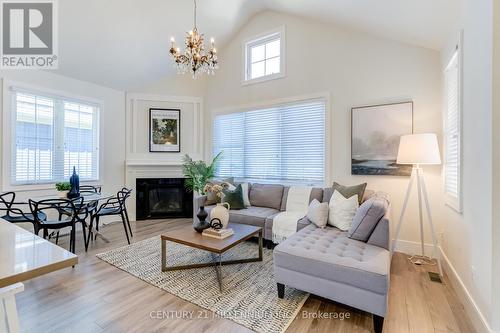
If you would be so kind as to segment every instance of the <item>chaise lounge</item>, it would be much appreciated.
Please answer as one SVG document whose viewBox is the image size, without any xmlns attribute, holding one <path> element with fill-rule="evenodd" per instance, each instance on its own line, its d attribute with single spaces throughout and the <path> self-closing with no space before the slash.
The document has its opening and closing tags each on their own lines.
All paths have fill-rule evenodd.
<svg viewBox="0 0 500 333">
<path fill-rule="evenodd" d="M 298 221 L 297 233 L 274 248 L 275 279 L 278 287 L 278 298 L 286 297 L 285 286 L 302 290 L 373 314 L 374 328 L 375 332 L 382 332 L 383 323 L 387 308 L 390 272 L 389 231 L 389 217 L 387 213 L 377 224 L 366 242 L 349 238 L 347 233 L 333 227 L 318 228 L 305 217 Z M 254 225 L 264 227 L 264 237 L 271 245 L 273 217 L 281 211 L 285 211 L 289 187 L 275 184 L 249 184 L 249 196 L 251 207 L 239 210 L 230 210 L 230 223 L 237 223 Z M 333 189 L 312 188 L 310 202 L 315 199 L 322 202 L 329 202 Z M 202 195 L 195 197 L 194 209 L 196 213 L 199 207 L 205 205 L 207 197 Z M 375 192 L 367 190 L 363 202 Z M 209 205 L 204 208 L 209 212 L 215 205 Z"/>
</svg>

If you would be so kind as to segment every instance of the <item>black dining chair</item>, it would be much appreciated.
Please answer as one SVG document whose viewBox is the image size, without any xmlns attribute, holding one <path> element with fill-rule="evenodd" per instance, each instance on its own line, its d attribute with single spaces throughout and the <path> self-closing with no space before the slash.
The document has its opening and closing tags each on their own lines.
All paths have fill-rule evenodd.
<svg viewBox="0 0 500 333">
<path fill-rule="evenodd" d="M 16 195 L 15 192 L 7 192 L 0 194 L 0 215 L 4 214 L 6 215 L 0 216 L 0 218 L 12 223 L 21 223 L 25 222 L 34 223 L 34 218 L 33 214 L 25 212 L 18 206 L 28 205 L 25 203 L 15 202 Z M 46 220 L 47 217 L 45 213 L 39 211 L 38 220 Z"/>
<path fill-rule="evenodd" d="M 101 186 L 85 185 L 79 186 L 80 196 L 82 196 L 96 194 L 101 194 Z M 98 204 L 98 200 L 96 200 L 84 204 L 83 206 L 88 210 L 90 216 L 95 209 L 96 209 Z M 66 212 L 62 209 L 59 213 L 59 219 L 62 219 L 62 215 L 69 215 L 70 213 L 71 212 Z"/>
<path fill-rule="evenodd" d="M 126 206 L 126 201 L 130 196 L 132 190 L 126 188 L 122 188 L 114 197 L 108 199 L 102 204 L 99 207 L 91 216 L 91 220 L 89 230 L 89 236 L 87 240 L 87 244 L 92 236 L 92 231 L 94 219 L 96 223 L 96 231 L 99 231 L 99 220 L 101 216 L 107 216 L 120 215 L 125 232 L 128 244 L 130 244 L 129 231 L 132 238 L 133 236 Z M 97 236 L 96 233 L 94 240 Z"/>
<path fill-rule="evenodd" d="M 37 201 L 29 199 L 29 206 L 34 217 L 34 224 L 35 234 L 39 234 L 41 230 L 43 233 L 43 238 L 47 238 L 49 234 L 49 231 L 58 230 L 65 228 L 71 228 L 70 235 L 70 244 L 69 251 L 75 254 L 76 248 L 76 227 L 83 215 L 88 213 L 83 207 L 83 198 L 73 199 L 74 200 L 64 199 L 48 199 Z M 63 215 L 64 219 L 53 220 L 48 218 L 44 220 L 39 219 L 40 213 L 42 213 L 46 216 L 51 216 L 51 211 L 54 214 L 61 212 L 59 211 L 72 212 L 68 215 Z M 82 224 L 82 231 L 85 244 L 87 239 L 86 234 L 86 229 L 85 224 Z"/>
</svg>

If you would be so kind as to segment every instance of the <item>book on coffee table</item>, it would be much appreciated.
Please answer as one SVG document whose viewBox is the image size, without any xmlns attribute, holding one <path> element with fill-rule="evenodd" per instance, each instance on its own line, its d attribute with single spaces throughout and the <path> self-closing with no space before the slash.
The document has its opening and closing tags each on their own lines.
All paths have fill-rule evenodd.
<svg viewBox="0 0 500 333">
<path fill-rule="evenodd" d="M 215 238 L 219 239 L 223 239 L 228 237 L 234 234 L 234 231 L 231 229 L 221 229 L 219 230 L 211 228 L 207 228 L 209 229 L 205 229 L 202 233 L 203 236 Z"/>
</svg>

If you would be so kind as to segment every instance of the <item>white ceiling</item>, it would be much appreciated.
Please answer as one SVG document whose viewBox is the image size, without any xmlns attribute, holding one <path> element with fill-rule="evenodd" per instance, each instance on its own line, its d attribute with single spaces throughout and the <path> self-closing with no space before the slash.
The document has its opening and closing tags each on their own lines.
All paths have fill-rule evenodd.
<svg viewBox="0 0 500 333">
<path fill-rule="evenodd" d="M 182 41 L 185 32 L 193 28 L 193 3 L 187 0 L 59 0 L 59 73 L 65 75 L 122 90 L 133 90 L 148 85 L 175 73 L 168 51 L 170 36 L 175 36 L 178 41 Z M 460 0 L 234 0 L 198 0 L 198 28 L 209 37 L 215 36 L 220 47 L 227 40 L 256 13 L 269 9 L 298 15 L 404 42 L 439 50 L 450 36 L 457 23 L 460 9 Z"/>
</svg>

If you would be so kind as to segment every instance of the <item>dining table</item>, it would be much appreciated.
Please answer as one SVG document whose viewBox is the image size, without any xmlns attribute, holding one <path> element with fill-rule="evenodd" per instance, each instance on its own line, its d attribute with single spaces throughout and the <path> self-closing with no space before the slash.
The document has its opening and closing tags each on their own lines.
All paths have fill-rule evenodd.
<svg viewBox="0 0 500 333">
<path fill-rule="evenodd" d="M 69 200 L 80 200 L 82 197 L 83 199 L 82 203 L 89 206 L 101 201 L 107 200 L 113 197 L 116 197 L 116 194 L 112 193 L 98 193 L 82 192 L 79 197 L 71 199 Z M 66 198 L 62 198 L 57 194 L 49 194 L 45 195 L 35 196 L 28 198 L 34 201 L 50 200 L 55 199 L 68 199 Z M 94 229 L 92 232 L 98 237 L 104 241 L 104 242 L 109 243 L 109 240 L 100 232 Z M 29 205 L 29 201 L 22 201 L 15 204 L 22 204 Z M 50 238 L 54 236 L 53 234 L 50 234 L 49 237 Z"/>
<path fill-rule="evenodd" d="M 15 333 L 20 331 L 19 323 L 16 304 L 16 294 L 24 290 L 24 281 L 62 269 L 76 265 L 78 262 L 78 257 L 74 254 L 16 225 L 0 218 L 0 332 Z"/>
</svg>

